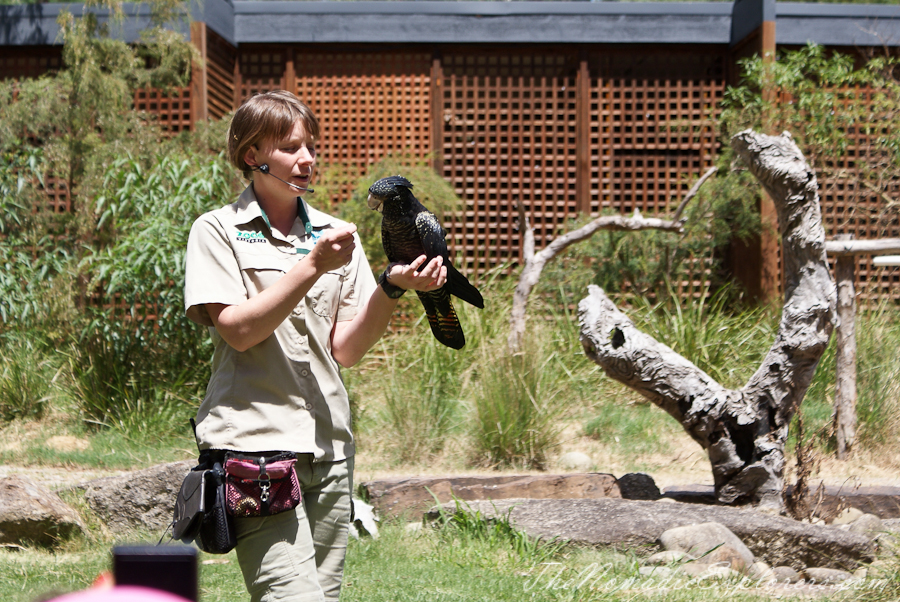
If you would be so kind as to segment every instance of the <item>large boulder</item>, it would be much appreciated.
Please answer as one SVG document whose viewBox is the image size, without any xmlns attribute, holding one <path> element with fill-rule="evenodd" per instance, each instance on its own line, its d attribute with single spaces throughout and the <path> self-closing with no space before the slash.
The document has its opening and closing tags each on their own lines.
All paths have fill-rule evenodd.
<svg viewBox="0 0 900 602">
<path fill-rule="evenodd" d="M 76 511 L 69 506 L 56 494 L 30 479 L 19 474 L 0 479 L 0 544 L 35 544 L 49 546 L 85 530 Z"/>
<path fill-rule="evenodd" d="M 84 490 L 85 498 L 93 512 L 112 529 L 116 530 L 140 528 L 154 530 L 162 529 L 171 523 L 173 514 L 175 499 L 185 476 L 195 464 L 194 462 L 182 461 L 155 466 L 123 475 L 97 479 L 77 486 Z"/>
<path fill-rule="evenodd" d="M 599 473 L 574 473 L 561 475 L 514 475 L 443 477 L 406 477 L 365 482 L 360 485 L 360 496 L 373 505 L 377 513 L 383 517 L 396 517 L 405 513 L 411 515 L 416 514 L 420 516 L 435 504 L 435 497 L 439 503 L 449 503 L 455 498 L 466 501 L 479 500 L 497 500 L 509 498 L 554 499 L 581 499 L 586 498 L 621 497 L 614 475 Z"/>
<path fill-rule="evenodd" d="M 492 502 L 469 501 L 472 510 L 491 518 L 508 516 L 515 527 L 534 537 L 559 538 L 586 545 L 604 545 L 650 551 L 657 549 L 660 536 L 667 530 L 677 527 L 710 522 L 720 523 L 741 539 L 754 555 L 771 566 L 789 565 L 799 570 L 809 566 L 846 569 L 874 560 L 874 544 L 869 537 L 829 526 L 805 524 L 786 518 L 733 507 L 642 501 L 607 498 L 574 500 L 542 499 L 496 500 Z M 426 517 L 436 521 L 440 512 L 433 508 Z M 443 511 L 453 512 L 454 504 L 444 504 Z"/>
<path fill-rule="evenodd" d="M 667 530 L 661 534 L 659 541 L 667 551 L 683 553 L 697 558 L 696 564 L 721 564 L 739 572 L 747 572 L 754 562 L 754 555 L 735 534 L 720 523 L 712 522 L 678 527 Z"/>
</svg>

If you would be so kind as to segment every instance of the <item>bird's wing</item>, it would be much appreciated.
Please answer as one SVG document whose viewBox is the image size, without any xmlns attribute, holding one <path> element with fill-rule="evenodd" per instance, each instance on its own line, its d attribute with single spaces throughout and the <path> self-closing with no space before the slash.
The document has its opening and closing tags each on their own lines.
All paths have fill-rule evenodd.
<svg viewBox="0 0 900 602">
<path fill-rule="evenodd" d="M 381 229 L 382 239 L 382 244 L 385 254 L 389 261 L 397 261 L 396 256 L 396 251 L 394 247 L 392 234 L 387 219 L 382 218 L 382 225 Z"/>
<path fill-rule="evenodd" d="M 476 307 L 483 309 L 484 305 L 484 301 L 482 296 L 478 289 L 468 281 L 466 277 L 462 274 L 450 263 L 446 261 L 447 271 L 447 283 L 445 286 L 450 293 Z"/>
<path fill-rule="evenodd" d="M 426 255 L 429 260 L 437 256 L 447 258 L 446 232 L 441 226 L 434 214 L 426 210 L 417 213 L 415 224 Z"/>
</svg>

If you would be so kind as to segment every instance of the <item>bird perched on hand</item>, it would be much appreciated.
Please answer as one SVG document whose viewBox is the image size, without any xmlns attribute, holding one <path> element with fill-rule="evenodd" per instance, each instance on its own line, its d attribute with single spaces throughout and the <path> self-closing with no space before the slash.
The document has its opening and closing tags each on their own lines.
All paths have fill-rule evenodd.
<svg viewBox="0 0 900 602">
<path fill-rule="evenodd" d="M 443 344 L 454 349 L 461 349 L 465 343 L 464 334 L 451 301 L 451 294 L 479 308 L 484 308 L 483 296 L 449 261 L 444 230 L 433 213 L 427 210 L 412 193 L 413 185 L 406 179 L 398 175 L 380 179 L 370 187 L 367 203 L 370 208 L 382 212 L 382 241 L 385 253 L 390 262 L 409 264 L 423 254 L 427 256 L 426 264 L 435 257 L 441 256 L 447 269 L 447 281 L 443 287 L 429 292 L 416 291 L 425 309 L 430 326 L 436 339 Z"/>
</svg>

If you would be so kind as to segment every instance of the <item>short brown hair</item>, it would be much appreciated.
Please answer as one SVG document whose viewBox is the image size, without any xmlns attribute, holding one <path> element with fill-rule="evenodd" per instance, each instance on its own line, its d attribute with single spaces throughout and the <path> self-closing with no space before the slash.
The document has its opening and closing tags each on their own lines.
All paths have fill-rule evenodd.
<svg viewBox="0 0 900 602">
<path fill-rule="evenodd" d="M 310 108 L 289 91 L 278 90 L 255 95 L 244 102 L 236 112 L 231 122 L 227 136 L 227 158 L 236 167 L 241 170 L 246 178 L 251 179 L 252 170 L 244 161 L 244 157 L 250 148 L 272 140 L 280 141 L 289 135 L 298 120 L 302 123 L 306 134 L 314 141 L 319 138 L 319 125 L 316 117 Z"/>
</svg>

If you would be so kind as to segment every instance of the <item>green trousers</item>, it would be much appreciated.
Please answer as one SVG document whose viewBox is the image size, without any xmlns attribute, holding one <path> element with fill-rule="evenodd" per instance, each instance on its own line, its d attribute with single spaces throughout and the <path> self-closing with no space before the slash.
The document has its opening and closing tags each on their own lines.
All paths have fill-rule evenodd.
<svg viewBox="0 0 900 602">
<path fill-rule="evenodd" d="M 314 462 L 311 454 L 299 454 L 295 465 L 302 493 L 302 502 L 293 510 L 267 517 L 236 518 L 237 544 L 236 553 L 252 602 L 337 602 L 340 592 L 351 511 L 353 458 L 336 462 Z"/>
</svg>

